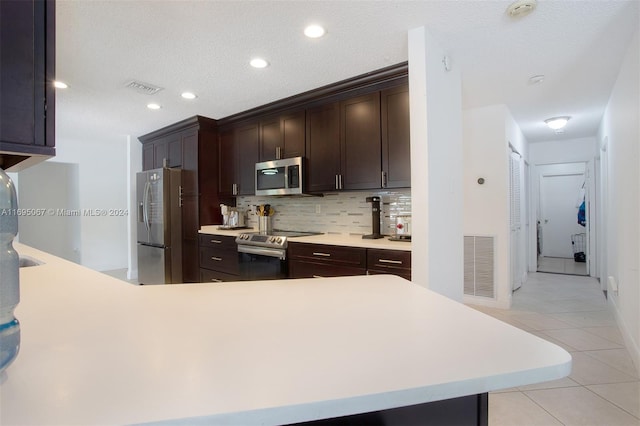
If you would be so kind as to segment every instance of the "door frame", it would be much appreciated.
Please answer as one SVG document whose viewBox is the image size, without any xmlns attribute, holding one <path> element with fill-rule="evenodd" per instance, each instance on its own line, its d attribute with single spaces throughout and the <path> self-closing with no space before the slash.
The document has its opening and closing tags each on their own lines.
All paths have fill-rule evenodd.
<svg viewBox="0 0 640 426">
<path fill-rule="evenodd" d="M 529 200 L 531 204 L 529 211 L 530 223 L 534 224 L 529 231 L 529 272 L 537 272 L 537 222 L 540 215 L 540 179 L 544 166 L 571 164 L 584 164 L 585 170 L 585 198 L 587 209 L 586 213 L 587 223 L 585 230 L 587 240 L 586 244 L 587 268 L 587 272 L 588 276 L 595 276 L 596 268 L 592 267 L 595 262 L 599 262 L 598 249 L 599 245 L 598 242 L 594 237 L 598 232 L 598 221 L 597 214 L 598 206 L 602 201 L 601 197 L 596 199 L 596 189 L 597 183 L 594 178 L 595 174 L 594 164 L 594 160 L 575 161 L 544 163 L 538 163 L 531 166 L 529 170 L 529 174 L 530 192 L 531 196 Z"/>
</svg>

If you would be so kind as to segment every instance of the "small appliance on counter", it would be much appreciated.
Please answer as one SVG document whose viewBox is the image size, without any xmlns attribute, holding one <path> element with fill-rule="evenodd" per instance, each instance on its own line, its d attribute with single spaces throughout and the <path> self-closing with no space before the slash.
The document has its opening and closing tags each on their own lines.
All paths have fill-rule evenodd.
<svg viewBox="0 0 640 426">
<path fill-rule="evenodd" d="M 395 235 L 388 240 L 395 241 L 411 241 L 411 234 L 412 230 L 411 223 L 411 215 L 398 215 L 396 218 Z"/>
<path fill-rule="evenodd" d="M 363 235 L 362 239 L 379 239 L 384 237 L 380 232 L 380 202 L 381 198 L 378 196 L 366 197 L 366 202 L 372 202 L 372 234 Z"/>
<path fill-rule="evenodd" d="M 218 229 L 243 229 L 247 228 L 246 223 L 246 212 L 239 210 L 235 207 L 220 204 L 222 216 L 223 216 L 223 224 Z"/>
</svg>

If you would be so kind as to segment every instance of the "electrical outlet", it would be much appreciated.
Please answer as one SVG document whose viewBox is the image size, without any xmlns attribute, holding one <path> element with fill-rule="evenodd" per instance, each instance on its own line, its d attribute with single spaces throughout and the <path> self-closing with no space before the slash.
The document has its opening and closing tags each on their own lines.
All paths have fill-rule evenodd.
<svg viewBox="0 0 640 426">
<path fill-rule="evenodd" d="M 319 204 L 315 206 L 315 210 L 316 214 L 321 214 L 321 204 L 320 206 Z"/>
</svg>

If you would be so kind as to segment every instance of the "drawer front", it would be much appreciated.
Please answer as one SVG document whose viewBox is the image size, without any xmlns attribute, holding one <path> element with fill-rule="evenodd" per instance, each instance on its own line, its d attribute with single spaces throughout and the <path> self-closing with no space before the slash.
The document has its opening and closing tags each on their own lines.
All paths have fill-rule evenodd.
<svg viewBox="0 0 640 426">
<path fill-rule="evenodd" d="M 318 263 L 289 259 L 289 278 L 312 278 L 331 277 L 346 276 L 365 275 L 367 271 L 363 268 L 351 267 L 339 265 L 334 265 L 327 263 Z"/>
<path fill-rule="evenodd" d="M 389 270 L 390 272 L 396 270 L 403 270 L 411 272 L 411 252 L 409 251 L 390 250 L 372 249 L 367 249 L 367 269 L 372 270 Z"/>
<path fill-rule="evenodd" d="M 202 269 L 201 267 L 200 272 L 200 282 L 219 282 L 238 281 L 240 276 L 236 275 L 228 274 L 223 272 L 215 271 L 207 269 Z"/>
<path fill-rule="evenodd" d="M 299 243 L 298 243 L 289 243 L 289 258 L 310 261 L 316 263 L 325 263 L 337 266 L 344 266 L 360 268 L 366 269 L 366 249 L 364 248 L 337 246 Z"/>
<path fill-rule="evenodd" d="M 235 241 L 235 237 L 229 236 L 225 236 L 206 234 L 199 234 L 199 242 L 201 247 L 209 247 L 216 248 L 231 249 L 236 250 L 237 245 Z"/>
<path fill-rule="evenodd" d="M 200 247 L 200 267 L 216 271 L 225 272 L 231 274 L 239 274 L 238 255 L 237 250 L 225 250 L 218 248 Z"/>
</svg>

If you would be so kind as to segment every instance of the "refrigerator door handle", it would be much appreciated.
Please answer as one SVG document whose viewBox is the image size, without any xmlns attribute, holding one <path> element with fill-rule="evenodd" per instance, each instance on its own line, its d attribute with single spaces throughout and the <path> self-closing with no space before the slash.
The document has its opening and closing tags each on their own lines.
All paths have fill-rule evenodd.
<svg viewBox="0 0 640 426">
<path fill-rule="evenodd" d="M 145 184 L 143 199 L 143 220 L 145 224 L 147 231 L 150 231 L 149 212 L 149 201 L 150 183 L 147 181 Z"/>
</svg>

